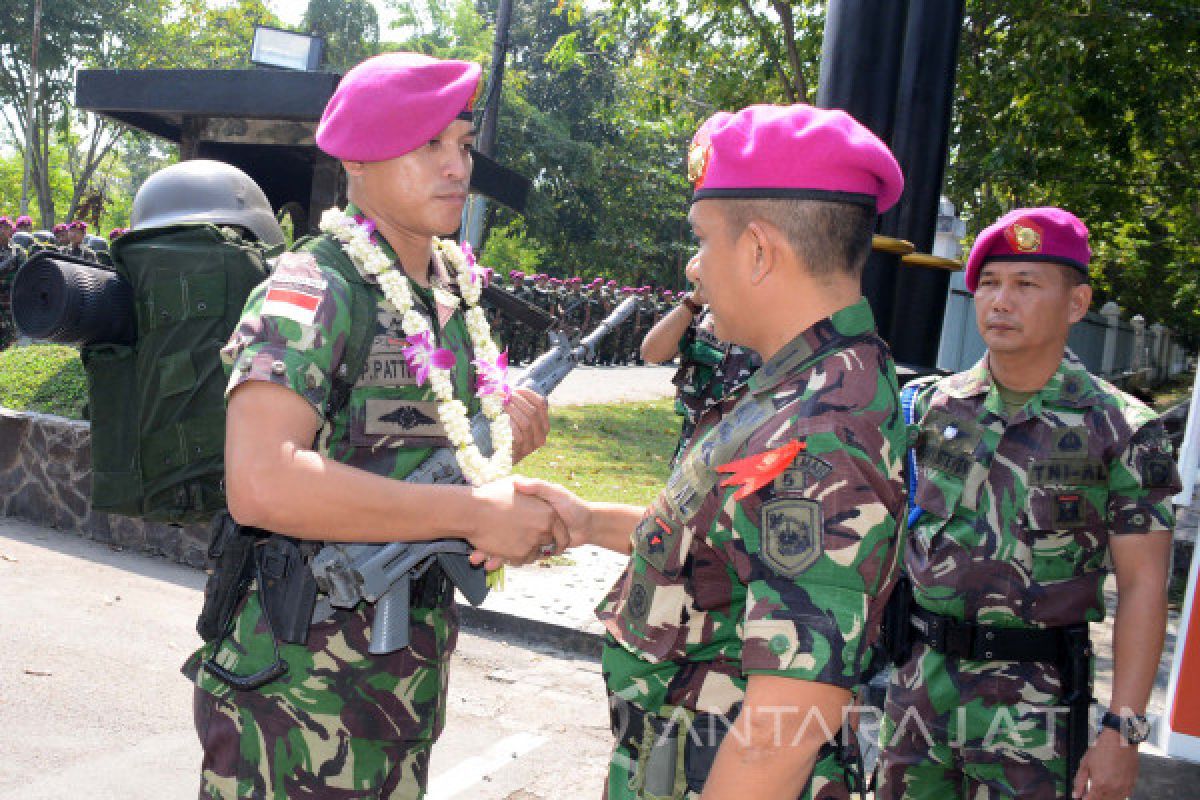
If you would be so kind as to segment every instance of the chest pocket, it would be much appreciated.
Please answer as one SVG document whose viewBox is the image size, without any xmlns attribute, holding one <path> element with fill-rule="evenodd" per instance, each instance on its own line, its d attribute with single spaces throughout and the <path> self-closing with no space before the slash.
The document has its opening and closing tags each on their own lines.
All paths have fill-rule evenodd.
<svg viewBox="0 0 1200 800">
<path fill-rule="evenodd" d="M 683 617 L 688 595 L 682 576 L 689 555 L 693 534 L 692 528 L 679 522 L 670 513 L 666 505 L 660 498 L 651 505 L 633 533 L 633 553 L 631 567 L 626 575 L 617 604 L 619 637 L 625 645 L 655 663 L 670 658 L 686 634 Z"/>
<path fill-rule="evenodd" d="M 983 428 L 973 421 L 959 419 L 939 409 L 930 409 L 922 419 L 917 446 L 917 460 L 919 466 L 958 480 L 959 486 L 965 480 L 973 464 L 983 435 Z"/>
<path fill-rule="evenodd" d="M 1105 568 L 1107 553 L 1106 510 L 1108 495 L 1106 486 L 1078 484 L 1028 486 L 1025 516 L 1025 534 L 1031 555 L 1031 575 L 1036 582 L 1050 582 L 1070 579 Z"/>
</svg>

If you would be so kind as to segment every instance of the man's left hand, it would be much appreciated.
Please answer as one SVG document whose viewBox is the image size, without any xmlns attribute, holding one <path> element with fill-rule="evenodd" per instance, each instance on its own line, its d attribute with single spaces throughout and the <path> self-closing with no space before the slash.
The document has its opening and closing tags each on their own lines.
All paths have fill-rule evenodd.
<svg viewBox="0 0 1200 800">
<path fill-rule="evenodd" d="M 513 447 L 513 462 L 517 463 L 545 444 L 549 431 L 548 404 L 545 398 L 529 388 L 515 389 L 505 410 L 509 415 L 514 438 Z"/>
<path fill-rule="evenodd" d="M 1135 785 L 1139 767 L 1137 747 L 1128 744 L 1117 731 L 1105 728 L 1088 750 L 1081 761 L 1073 786 L 1073 797 L 1083 800 L 1124 800 L 1132 794 Z"/>
</svg>

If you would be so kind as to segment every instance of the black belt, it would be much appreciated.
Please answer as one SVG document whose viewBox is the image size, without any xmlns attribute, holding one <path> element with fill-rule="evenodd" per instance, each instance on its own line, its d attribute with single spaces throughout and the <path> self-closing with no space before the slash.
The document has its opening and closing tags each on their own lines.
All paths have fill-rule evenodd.
<svg viewBox="0 0 1200 800">
<path fill-rule="evenodd" d="M 957 620 L 916 607 L 910 615 L 914 636 L 941 654 L 967 660 L 986 661 L 1047 662 L 1061 665 L 1067 659 L 1069 648 L 1068 638 L 1082 630 L 1086 632 L 1086 624 L 1039 629 L 1035 628 L 1006 628 Z"/>
</svg>

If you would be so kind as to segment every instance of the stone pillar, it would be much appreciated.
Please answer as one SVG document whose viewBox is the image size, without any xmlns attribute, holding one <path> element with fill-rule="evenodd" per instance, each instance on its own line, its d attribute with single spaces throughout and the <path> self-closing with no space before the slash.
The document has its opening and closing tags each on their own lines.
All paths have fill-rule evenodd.
<svg viewBox="0 0 1200 800">
<path fill-rule="evenodd" d="M 1161 323 L 1155 323 L 1149 327 L 1151 335 L 1150 353 L 1148 366 L 1151 372 L 1151 381 L 1155 384 L 1160 382 L 1164 373 L 1163 366 L 1163 347 L 1166 329 Z"/>
<path fill-rule="evenodd" d="M 1108 301 L 1100 310 L 1100 315 L 1104 318 L 1106 325 L 1102 357 L 1101 373 L 1103 377 L 1110 377 L 1114 372 L 1117 345 L 1119 330 L 1120 307 L 1114 301 Z"/>
<path fill-rule="evenodd" d="M 1134 334 L 1134 340 L 1131 369 L 1134 374 L 1139 374 L 1145 369 L 1147 364 L 1146 353 L 1145 318 L 1139 314 L 1130 319 Z"/>
</svg>

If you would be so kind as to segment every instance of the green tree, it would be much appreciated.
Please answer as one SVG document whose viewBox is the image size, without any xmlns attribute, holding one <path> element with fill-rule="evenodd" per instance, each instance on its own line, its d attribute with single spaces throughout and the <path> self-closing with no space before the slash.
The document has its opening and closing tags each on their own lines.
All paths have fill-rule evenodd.
<svg viewBox="0 0 1200 800">
<path fill-rule="evenodd" d="M 369 0 L 310 0 L 304 15 L 303 28 L 311 33 L 322 36 L 325 41 L 325 62 L 332 71 L 342 72 L 379 51 L 380 26 L 377 10 Z"/>
</svg>

